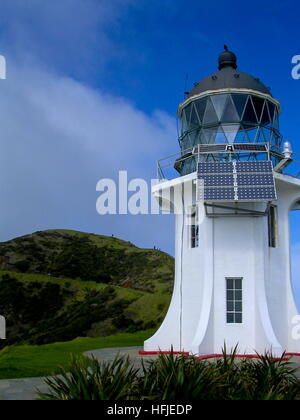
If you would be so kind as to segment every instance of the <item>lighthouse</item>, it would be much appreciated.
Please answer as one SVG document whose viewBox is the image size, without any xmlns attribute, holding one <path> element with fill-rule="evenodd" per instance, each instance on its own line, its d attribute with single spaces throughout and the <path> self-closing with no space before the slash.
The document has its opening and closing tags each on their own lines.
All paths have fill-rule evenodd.
<svg viewBox="0 0 300 420">
<path fill-rule="evenodd" d="M 285 173 L 292 160 L 291 143 L 283 141 L 279 127 L 280 103 L 260 80 L 238 69 L 236 55 L 225 46 L 225 50 L 218 56 L 218 70 L 195 85 L 178 108 L 181 130 L 179 141 L 180 152 L 173 160 L 176 176 L 169 177 L 165 175 L 165 165 L 161 161 L 158 165 L 160 180 L 153 188 L 152 192 L 159 202 L 162 210 L 172 210 L 175 214 L 175 279 L 172 299 L 166 317 L 157 332 L 144 343 L 144 351 L 180 351 L 196 355 L 219 354 L 224 346 L 228 349 L 238 346 L 238 353 L 245 354 L 270 352 L 280 356 L 283 352 L 300 353 L 300 340 L 295 331 L 295 322 L 299 322 L 298 311 L 294 299 L 291 274 L 290 211 L 300 209 L 300 180 Z"/>
</svg>

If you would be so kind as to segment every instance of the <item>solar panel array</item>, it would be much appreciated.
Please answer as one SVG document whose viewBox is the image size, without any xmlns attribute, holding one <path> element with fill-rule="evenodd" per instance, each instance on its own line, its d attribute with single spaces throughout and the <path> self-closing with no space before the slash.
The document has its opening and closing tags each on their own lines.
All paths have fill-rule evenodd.
<svg viewBox="0 0 300 420">
<path fill-rule="evenodd" d="M 198 164 L 198 200 L 211 201 L 268 201 L 276 199 L 276 194 L 272 163 L 271 161 L 241 162 L 202 162 Z"/>
<path fill-rule="evenodd" d="M 228 151 L 233 152 L 241 153 L 245 153 L 250 152 L 250 153 L 261 152 L 267 152 L 267 146 L 263 144 L 259 144 L 251 143 L 253 144 L 239 143 L 235 143 L 231 144 L 215 144 L 199 145 L 199 152 L 202 153 L 220 153 Z"/>
</svg>

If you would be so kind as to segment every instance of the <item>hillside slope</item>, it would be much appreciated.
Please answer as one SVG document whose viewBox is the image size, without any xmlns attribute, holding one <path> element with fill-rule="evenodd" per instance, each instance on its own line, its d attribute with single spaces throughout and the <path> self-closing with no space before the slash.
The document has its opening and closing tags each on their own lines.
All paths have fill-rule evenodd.
<svg viewBox="0 0 300 420">
<path fill-rule="evenodd" d="M 173 280 L 173 268 L 174 262 L 171 256 L 158 250 L 146 249 L 139 248 L 130 243 L 116 238 L 67 230 L 48 230 L 17 238 L 0 244 L 0 270 L 38 274 L 46 274 L 56 277 L 79 278 L 84 281 L 86 280 L 155 292 L 167 287 L 169 291 Z"/>
<path fill-rule="evenodd" d="M 131 332 L 157 327 L 162 320 L 167 310 L 173 285 L 174 261 L 172 257 L 158 250 L 141 249 L 128 242 L 115 238 L 73 231 L 59 230 L 50 230 L 14 239 L 0 244 L 0 313 L 7 318 L 7 340 L 0 345 L 23 344 L 43 344 L 59 341 L 71 340 L 80 336 L 104 336 L 126 331 Z"/>
</svg>

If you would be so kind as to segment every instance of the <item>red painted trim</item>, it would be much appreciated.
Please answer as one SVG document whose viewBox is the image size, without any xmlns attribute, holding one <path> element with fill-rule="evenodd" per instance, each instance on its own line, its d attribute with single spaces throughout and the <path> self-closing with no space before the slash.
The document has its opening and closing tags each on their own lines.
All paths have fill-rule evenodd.
<svg viewBox="0 0 300 420">
<path fill-rule="evenodd" d="M 174 355 L 180 354 L 189 356 L 189 352 L 171 351 L 144 351 L 140 350 L 139 353 L 141 355 L 151 355 L 168 354 L 176 354 Z"/>
<path fill-rule="evenodd" d="M 300 357 L 300 353 L 285 353 L 286 356 L 293 356 Z"/>
<path fill-rule="evenodd" d="M 210 359 L 215 358 L 220 358 L 224 357 L 223 354 L 212 354 L 210 355 L 196 356 L 197 359 L 202 360 Z M 260 355 L 240 354 L 236 354 L 235 357 L 238 358 L 258 359 L 262 358 L 261 357 Z M 273 360 L 278 360 L 288 361 L 289 359 L 289 357 L 282 357 L 284 358 L 278 357 L 273 357 Z M 288 356 L 287 353 L 286 356 Z M 229 354 L 228 356 L 230 356 Z"/>
<path fill-rule="evenodd" d="M 179 354 L 187 356 L 191 354 L 189 352 L 171 351 L 145 351 L 139 350 L 139 354 L 143 356 L 150 355 L 169 354 L 173 354 L 177 355 Z M 207 355 L 197 356 L 193 356 L 200 360 L 205 360 L 215 358 L 221 358 L 225 356 L 222 354 L 209 354 Z M 236 354 L 235 357 L 238 358 L 258 359 L 262 357 L 261 356 L 256 354 L 250 355 L 252 354 Z M 280 361 L 278 360 L 288 361 L 291 356 L 299 356 L 300 358 L 300 354 L 296 353 L 285 353 L 285 355 L 283 358 L 279 357 L 275 357 L 272 359 Z"/>
</svg>

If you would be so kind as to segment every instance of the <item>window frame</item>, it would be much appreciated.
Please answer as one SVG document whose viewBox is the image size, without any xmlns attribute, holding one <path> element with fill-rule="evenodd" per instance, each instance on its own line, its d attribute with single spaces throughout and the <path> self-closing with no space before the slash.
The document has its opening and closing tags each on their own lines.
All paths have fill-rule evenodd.
<svg viewBox="0 0 300 420">
<path fill-rule="evenodd" d="M 226 324 L 234 325 L 239 324 L 243 324 L 244 313 L 243 310 L 243 277 L 225 277 L 226 289 Z"/>
</svg>

